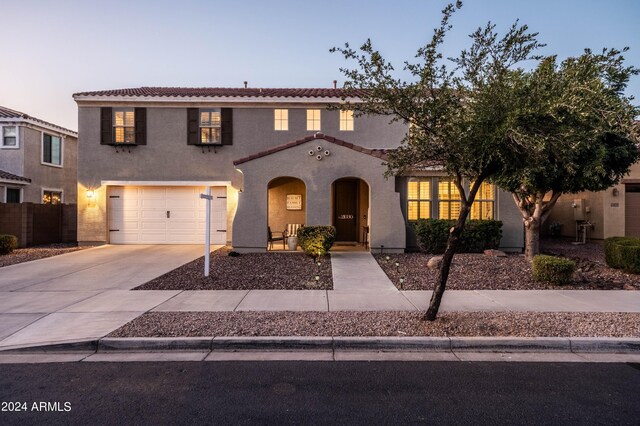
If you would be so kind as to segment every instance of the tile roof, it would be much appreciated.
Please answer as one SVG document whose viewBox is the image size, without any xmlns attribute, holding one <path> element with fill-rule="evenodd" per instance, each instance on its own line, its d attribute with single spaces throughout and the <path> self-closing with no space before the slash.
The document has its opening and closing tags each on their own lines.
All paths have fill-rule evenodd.
<svg viewBox="0 0 640 426">
<path fill-rule="evenodd" d="M 73 98 L 80 97 L 103 96 L 146 97 L 254 97 L 270 98 L 274 97 L 297 98 L 340 98 L 343 96 L 357 97 L 363 93 L 362 89 L 352 90 L 328 88 L 225 88 L 207 87 L 197 88 L 175 87 L 141 87 L 137 88 L 131 88 L 97 91 L 81 92 L 73 94 Z"/>
<path fill-rule="evenodd" d="M 0 180 L 11 180 L 29 183 L 31 182 L 31 179 L 16 175 L 5 171 L 0 169 Z"/>
<path fill-rule="evenodd" d="M 370 149 L 329 136 L 317 132 L 316 134 L 274 147 L 270 149 L 258 152 L 254 154 L 234 161 L 233 164 L 237 165 L 281 151 L 315 140 L 321 139 L 331 143 L 345 147 L 361 153 L 385 160 L 387 159 L 387 152 L 390 150 L 380 149 Z"/>
<path fill-rule="evenodd" d="M 0 120 L 7 119 L 20 119 L 32 121 L 36 124 L 46 125 L 46 126 L 66 132 L 77 136 L 77 132 L 34 117 L 22 112 L 1 106 L 0 107 Z"/>
</svg>

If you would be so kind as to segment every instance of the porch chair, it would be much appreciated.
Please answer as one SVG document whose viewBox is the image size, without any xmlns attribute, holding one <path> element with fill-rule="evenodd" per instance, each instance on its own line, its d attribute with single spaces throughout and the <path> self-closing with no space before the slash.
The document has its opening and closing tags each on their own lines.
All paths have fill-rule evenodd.
<svg viewBox="0 0 640 426">
<path fill-rule="evenodd" d="M 285 249 L 285 245 L 286 235 L 285 237 L 286 230 L 281 232 L 277 231 L 274 233 L 279 234 L 281 235 L 279 236 L 275 237 L 269 226 L 268 227 L 268 240 L 269 248 L 273 250 L 273 242 L 276 241 L 282 241 L 283 245 L 283 249 Z"/>
</svg>

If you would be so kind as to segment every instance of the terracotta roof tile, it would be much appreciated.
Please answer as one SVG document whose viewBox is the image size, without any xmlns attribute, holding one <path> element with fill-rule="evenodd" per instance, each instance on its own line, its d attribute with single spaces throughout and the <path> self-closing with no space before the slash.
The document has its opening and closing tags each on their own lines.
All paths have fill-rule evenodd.
<svg viewBox="0 0 640 426">
<path fill-rule="evenodd" d="M 1 106 L 0 107 L 0 120 L 5 119 L 19 119 L 28 120 L 61 130 L 65 132 L 73 134 L 78 134 L 76 132 L 54 124 L 34 117 L 22 112 Z"/>
<path fill-rule="evenodd" d="M 293 141 L 262 151 L 247 156 L 234 161 L 233 164 L 238 165 L 244 163 L 281 151 L 315 140 L 321 139 L 334 144 L 338 145 L 379 158 L 386 160 L 388 151 L 384 149 L 368 149 L 330 136 L 326 136 L 320 132 L 315 134 Z"/>
<path fill-rule="evenodd" d="M 208 87 L 193 88 L 183 87 L 140 87 L 138 88 L 130 88 L 96 91 L 79 92 L 74 94 L 73 97 L 111 96 L 138 97 L 156 97 L 160 98 L 165 97 L 262 97 L 267 98 L 274 97 L 297 98 L 303 97 L 316 98 L 340 98 L 343 96 L 349 96 L 358 97 L 365 92 L 359 89 L 353 90 L 326 88 L 230 88 Z"/>
<path fill-rule="evenodd" d="M 0 170 L 0 179 L 10 180 L 29 183 L 31 182 L 31 179 L 27 178 L 7 172 L 3 170 Z"/>
</svg>

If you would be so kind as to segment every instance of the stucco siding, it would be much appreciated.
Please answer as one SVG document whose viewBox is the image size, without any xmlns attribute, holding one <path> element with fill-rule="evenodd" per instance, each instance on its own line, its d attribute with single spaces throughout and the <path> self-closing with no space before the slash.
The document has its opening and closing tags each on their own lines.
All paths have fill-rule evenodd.
<svg viewBox="0 0 640 426">
<path fill-rule="evenodd" d="M 23 127 L 19 127 L 19 148 L 4 148 L 0 147 L 0 169 L 19 176 L 24 176 L 24 147 L 23 138 L 24 132 Z M 0 126 L 11 125 L 8 123 L 0 123 Z"/>
<path fill-rule="evenodd" d="M 31 184 L 24 187 L 24 202 L 42 203 L 42 189 L 63 190 L 63 203 L 74 204 L 77 200 L 77 139 L 70 136 L 64 136 L 62 144 L 63 150 L 62 167 L 51 166 L 42 163 L 42 132 L 53 135 L 62 137 L 62 135 L 49 131 L 43 131 L 25 127 L 23 131 L 24 153 L 24 176 L 31 179 Z"/>
<path fill-rule="evenodd" d="M 239 206 L 234 222 L 233 247 L 240 251 L 257 251 L 266 249 L 267 239 L 267 186 L 269 181 L 281 176 L 290 176 L 298 178 L 305 182 L 307 190 L 307 225 L 329 225 L 333 222 L 332 199 L 332 185 L 335 180 L 346 177 L 363 179 L 369 185 L 370 223 L 370 244 L 372 249 L 378 249 L 382 246 L 389 251 L 403 251 L 405 246 L 404 222 L 400 209 L 400 200 L 393 179 L 388 180 L 383 177 L 384 168 L 380 159 L 320 140 L 316 140 L 239 165 L 245 177 L 243 192 L 239 194 Z M 309 146 L 320 145 L 330 150 L 332 154 L 320 161 L 308 155 Z"/>
</svg>

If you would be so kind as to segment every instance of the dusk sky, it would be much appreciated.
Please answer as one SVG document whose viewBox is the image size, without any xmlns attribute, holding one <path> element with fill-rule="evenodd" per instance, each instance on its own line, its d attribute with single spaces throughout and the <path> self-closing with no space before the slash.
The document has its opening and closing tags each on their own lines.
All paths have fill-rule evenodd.
<svg viewBox="0 0 640 426">
<path fill-rule="evenodd" d="M 348 42 L 357 47 L 369 36 L 379 50 L 400 70 L 403 60 L 412 58 L 417 48 L 430 38 L 433 27 L 439 23 L 441 9 L 449 2 L 440 0 L 352 1 L 183 1 L 69 1 L 1 0 L 0 5 L 0 38 L 5 46 L 0 67 L 0 104 L 75 130 L 77 126 L 77 107 L 71 97 L 74 92 L 144 86 L 241 87 L 245 79 L 251 87 L 330 87 L 335 78 L 340 86 L 345 81 L 338 68 L 346 64 L 341 55 L 329 53 L 329 48 Z M 561 58 L 580 54 L 584 48 L 631 47 L 626 55 L 629 63 L 640 67 L 640 0 L 467 0 L 452 21 L 454 27 L 445 46 L 447 56 L 454 56 L 470 43 L 467 35 L 490 19 L 503 31 L 517 18 L 539 34 L 539 40 L 547 45 L 541 54 L 557 54 Z M 640 94 L 640 77 L 635 76 L 628 91 L 638 98 Z"/>
</svg>

